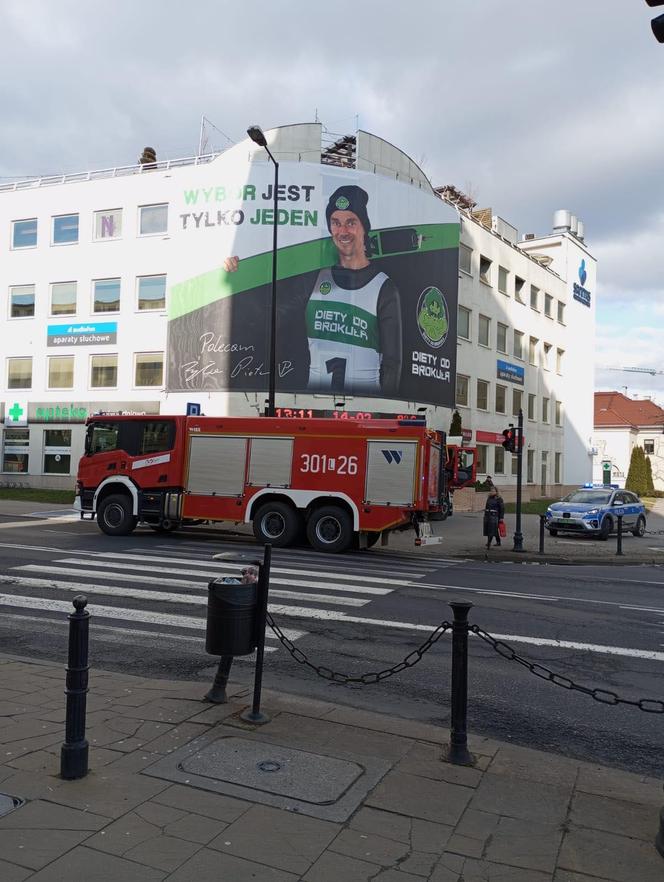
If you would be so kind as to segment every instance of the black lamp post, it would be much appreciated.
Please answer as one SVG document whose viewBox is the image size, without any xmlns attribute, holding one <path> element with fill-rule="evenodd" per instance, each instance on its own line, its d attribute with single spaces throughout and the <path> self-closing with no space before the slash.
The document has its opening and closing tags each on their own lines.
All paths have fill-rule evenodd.
<svg viewBox="0 0 664 882">
<path fill-rule="evenodd" d="M 277 255 L 278 205 L 277 196 L 278 186 L 279 164 L 270 151 L 264 134 L 260 126 L 255 125 L 248 128 L 247 132 L 252 141 L 266 150 L 270 159 L 274 165 L 275 173 L 274 180 L 273 237 L 272 274 L 270 333 L 270 341 L 269 348 L 270 352 L 268 397 L 267 406 L 267 416 L 275 417 L 275 400 L 277 367 L 276 360 L 277 277 Z"/>
</svg>

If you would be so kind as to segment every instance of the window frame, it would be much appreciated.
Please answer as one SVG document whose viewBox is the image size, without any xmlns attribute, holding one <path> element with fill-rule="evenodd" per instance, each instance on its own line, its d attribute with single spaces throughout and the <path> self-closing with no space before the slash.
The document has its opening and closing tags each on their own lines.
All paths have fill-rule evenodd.
<svg viewBox="0 0 664 882">
<path fill-rule="evenodd" d="M 539 295 L 541 291 L 536 285 L 530 284 L 530 307 L 533 311 L 540 312 L 539 303 Z"/>
<path fill-rule="evenodd" d="M 515 329 L 513 331 L 513 357 L 521 361 L 525 361 L 524 356 L 524 345 L 523 345 L 525 333 Z M 517 336 L 520 341 L 520 354 L 517 354 L 516 344 L 517 340 Z"/>
<path fill-rule="evenodd" d="M 470 408 L 470 377 L 467 375 L 461 374 L 457 372 L 456 376 L 455 391 L 455 407 L 463 407 Z M 464 379 L 466 383 L 466 403 L 461 403 L 458 397 L 459 381 Z"/>
<path fill-rule="evenodd" d="M 498 277 L 497 290 L 501 293 L 509 297 L 508 285 L 509 273 L 508 269 L 499 264 L 498 267 Z M 503 281 L 503 287 L 501 287 L 501 278 Z"/>
<path fill-rule="evenodd" d="M 501 322 L 496 322 L 496 351 L 505 354 L 509 354 L 508 347 L 508 336 L 509 326 Z M 501 348 L 499 340 L 500 328 L 504 328 L 504 348 Z"/>
<path fill-rule="evenodd" d="M 31 390 L 33 387 L 33 375 L 34 371 L 33 366 L 33 356 L 12 356 L 7 357 L 6 376 L 6 386 L 7 390 Z M 13 362 L 30 362 L 30 376 L 29 385 L 25 386 L 20 386 L 12 385 L 10 381 L 10 367 Z"/>
<path fill-rule="evenodd" d="M 505 450 L 500 446 L 494 446 L 494 474 L 499 475 L 505 475 Z M 501 461 L 499 461 L 499 457 Z"/>
<path fill-rule="evenodd" d="M 564 315 L 566 306 L 565 302 L 558 300 L 557 303 L 557 320 L 561 325 L 565 325 Z"/>
<path fill-rule="evenodd" d="M 101 278 L 96 278 L 91 280 L 91 285 L 92 289 L 91 294 L 91 315 L 100 315 L 119 314 L 121 310 L 122 300 L 122 277 L 103 277 Z M 119 292 L 117 309 L 109 310 L 98 310 L 95 308 L 96 296 L 96 284 L 103 282 L 113 282 L 118 281 Z"/>
<path fill-rule="evenodd" d="M 1 445 L 0 474 L 21 475 L 29 474 L 30 448 L 30 430 L 28 426 L 20 427 L 3 426 L 1 430 Z M 21 471 L 6 468 L 5 458 L 8 453 L 10 456 L 25 457 L 25 469 Z M 24 432 L 24 439 L 20 441 L 16 440 L 7 442 L 7 436 L 8 432 Z"/>
<path fill-rule="evenodd" d="M 528 362 L 530 365 L 537 366 L 537 353 L 539 338 L 529 336 Z"/>
<path fill-rule="evenodd" d="M 53 282 L 49 283 L 49 317 L 56 318 L 63 316 L 75 316 L 77 312 L 78 300 L 78 283 L 74 280 L 69 281 Z M 74 308 L 73 312 L 61 312 L 57 313 L 53 312 L 53 288 L 61 285 L 73 285 L 75 293 L 74 304 Z"/>
<path fill-rule="evenodd" d="M 74 245 L 78 244 L 80 240 L 80 216 L 79 212 L 72 212 L 51 216 L 51 239 L 50 243 L 51 247 L 58 247 Z M 77 219 L 76 230 L 76 239 L 71 241 L 61 242 L 55 242 L 55 231 L 56 221 L 66 218 L 75 218 Z"/>
<path fill-rule="evenodd" d="M 464 273 L 467 275 L 472 276 L 472 259 L 473 249 L 468 246 L 464 243 L 459 243 L 459 271 Z M 463 253 L 467 253 L 468 257 L 468 269 L 462 266 L 461 255 Z"/>
<path fill-rule="evenodd" d="M 644 451 L 644 455 L 652 456 L 655 455 L 655 438 L 651 439 L 644 439 L 643 444 Z M 646 444 L 652 447 L 651 451 L 646 449 Z"/>
<path fill-rule="evenodd" d="M 133 356 L 133 389 L 158 389 L 163 388 L 164 384 L 165 358 L 165 353 L 163 350 L 157 351 L 134 352 Z M 142 385 L 138 383 L 137 369 L 139 356 L 155 356 L 160 354 L 161 358 L 161 378 L 159 383 L 157 384 Z"/>
<path fill-rule="evenodd" d="M 46 362 L 46 389 L 50 391 L 57 390 L 70 390 L 74 388 L 75 378 L 75 354 L 65 354 L 59 355 L 53 354 L 51 355 L 47 355 Z M 71 379 L 72 381 L 70 386 L 56 386 L 50 384 L 51 364 L 55 359 L 70 359 L 72 367 L 71 374 Z"/>
<path fill-rule="evenodd" d="M 491 259 L 480 253 L 479 278 L 480 282 L 490 287 L 492 286 L 491 279 L 491 270 L 494 262 Z M 485 267 L 485 271 L 483 271 L 483 266 Z"/>
<path fill-rule="evenodd" d="M 116 207 L 116 208 L 101 210 L 95 210 L 92 214 L 92 243 L 102 242 L 117 241 L 122 239 L 124 227 L 123 220 L 123 207 Z M 120 212 L 120 232 L 118 235 L 110 236 L 96 236 L 97 222 L 97 217 L 100 215 L 108 215 L 115 212 Z"/>
<path fill-rule="evenodd" d="M 528 393 L 527 408 L 527 419 L 532 422 L 537 422 L 537 393 Z"/>
<path fill-rule="evenodd" d="M 36 318 L 36 284 L 30 284 L 10 285 L 8 289 L 8 321 L 30 320 Z M 32 313 L 28 315 L 12 315 L 13 304 L 12 302 L 13 292 L 18 289 L 29 289 L 32 288 Z"/>
<path fill-rule="evenodd" d="M 550 293 L 544 292 L 544 316 L 553 319 L 553 315 L 552 311 L 554 298 Z"/>
<path fill-rule="evenodd" d="M 119 374 L 119 357 L 117 352 L 115 353 L 91 353 L 89 357 L 88 389 L 92 390 L 118 389 Z M 115 385 L 94 385 L 93 382 L 94 360 L 98 358 L 115 358 L 115 370 L 116 372 Z"/>
<path fill-rule="evenodd" d="M 29 218 L 22 218 L 11 221 L 10 242 L 10 250 L 22 251 L 28 249 L 38 247 L 38 217 L 31 217 Z M 26 245 L 15 245 L 15 230 L 17 224 L 23 224 L 30 223 L 34 221 L 35 227 L 35 239 L 34 244 Z"/>
<path fill-rule="evenodd" d="M 477 377 L 476 384 L 476 409 L 487 412 L 489 411 L 490 382 Z M 485 396 L 484 398 L 485 404 L 484 408 L 480 405 L 480 384 L 485 385 Z"/>
<path fill-rule="evenodd" d="M 43 475 L 71 475 L 72 471 L 71 446 L 72 429 L 55 430 L 50 428 L 45 428 L 42 432 L 42 457 L 41 462 Z M 67 456 L 69 460 L 67 471 L 46 471 L 46 456 Z M 69 445 L 47 445 L 46 440 L 48 431 L 60 431 L 69 432 L 70 438 Z"/>
<path fill-rule="evenodd" d="M 562 401 L 556 399 L 554 405 L 554 419 L 556 427 L 563 427 L 563 412 Z"/>
<path fill-rule="evenodd" d="M 490 317 L 480 313 L 478 316 L 478 345 L 487 348 L 491 348 L 491 319 Z M 486 330 L 486 342 L 483 342 L 481 338 L 482 334 L 482 329 L 483 321 L 484 319 Z"/>
<path fill-rule="evenodd" d="M 165 312 L 167 309 L 167 273 L 155 273 L 153 274 L 136 275 L 135 284 L 135 298 L 134 311 L 139 314 L 146 313 L 154 313 Z M 141 303 L 140 296 L 141 281 L 148 279 L 160 279 L 161 277 L 164 281 L 163 294 L 163 306 L 147 308 L 141 308 L 140 303 Z M 145 302 L 153 302 L 149 300 Z"/>
<path fill-rule="evenodd" d="M 472 329 L 471 320 L 472 310 L 458 304 L 457 311 L 457 337 L 463 340 L 470 341 Z M 464 336 L 461 332 L 461 328 L 460 317 L 462 312 L 467 313 L 468 329 L 468 336 Z"/>
<path fill-rule="evenodd" d="M 161 202 L 159 203 L 151 203 L 140 205 L 138 206 L 137 229 L 137 237 L 141 238 L 145 238 L 168 235 L 169 217 L 169 209 L 170 205 L 169 202 Z M 141 232 L 142 213 L 143 209 L 160 208 L 165 206 L 166 210 L 166 225 L 165 229 L 157 232 L 153 232 L 145 233 Z"/>
<path fill-rule="evenodd" d="M 523 290 L 526 283 L 525 279 L 520 277 L 515 274 L 514 279 L 514 293 L 515 301 L 525 305 L 525 301 L 523 298 Z"/>
<path fill-rule="evenodd" d="M 546 396 L 542 396 L 542 407 L 541 411 L 542 417 L 542 423 L 546 425 L 550 424 L 550 397 Z"/>
<path fill-rule="evenodd" d="M 494 401 L 495 405 L 495 413 L 505 415 L 507 412 L 507 386 L 497 383 L 495 385 Z M 498 400 L 499 390 L 502 390 L 503 402 L 503 407 L 500 411 L 498 404 Z"/>
</svg>

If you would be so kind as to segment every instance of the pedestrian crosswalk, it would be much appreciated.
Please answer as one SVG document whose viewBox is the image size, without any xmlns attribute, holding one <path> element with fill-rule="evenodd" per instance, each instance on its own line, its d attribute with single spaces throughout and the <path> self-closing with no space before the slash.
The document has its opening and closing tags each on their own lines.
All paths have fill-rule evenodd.
<svg viewBox="0 0 664 882">
<path fill-rule="evenodd" d="M 33 618 L 45 625 L 48 620 L 64 621 L 65 615 L 72 612 L 72 597 L 85 594 L 96 630 L 105 629 L 116 634 L 149 634 L 150 638 L 202 640 L 206 625 L 207 587 L 210 579 L 237 575 L 242 564 L 235 560 L 215 560 L 209 543 L 181 541 L 158 544 L 138 544 L 121 551 L 64 550 L 37 545 L 30 559 L 0 572 L 0 617 Z M 270 582 L 270 612 L 279 617 L 283 632 L 294 642 L 307 635 L 306 621 L 364 621 L 369 606 L 404 586 L 415 585 L 442 563 L 347 554 L 332 558 L 304 550 L 274 550 Z M 215 542 L 214 552 L 227 551 L 236 559 L 240 554 L 254 557 L 259 549 L 231 544 L 220 546 Z M 275 651 L 279 644 L 268 630 L 266 651 Z"/>
</svg>

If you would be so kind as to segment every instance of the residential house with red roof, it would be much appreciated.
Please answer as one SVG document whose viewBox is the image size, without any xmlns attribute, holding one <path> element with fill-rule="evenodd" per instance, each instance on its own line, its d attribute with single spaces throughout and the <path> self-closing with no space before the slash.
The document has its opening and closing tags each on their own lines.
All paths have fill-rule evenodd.
<svg viewBox="0 0 664 882">
<path fill-rule="evenodd" d="M 610 482 L 624 486 L 628 471 L 632 451 L 635 446 L 642 446 L 651 461 L 655 489 L 664 491 L 664 410 L 649 399 L 632 399 L 616 391 L 594 393 L 594 444 L 598 452 L 594 459 L 593 481 L 601 482 L 609 474 Z"/>
</svg>

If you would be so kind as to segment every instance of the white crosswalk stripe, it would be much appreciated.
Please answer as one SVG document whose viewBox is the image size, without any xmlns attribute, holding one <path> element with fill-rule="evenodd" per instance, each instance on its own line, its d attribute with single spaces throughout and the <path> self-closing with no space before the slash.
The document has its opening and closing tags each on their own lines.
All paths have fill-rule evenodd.
<svg viewBox="0 0 664 882">
<path fill-rule="evenodd" d="M 39 552 L 53 552 L 48 561 L 20 564 L 0 574 L 0 607 L 26 622 L 50 620 L 72 612 L 71 598 L 76 594 L 89 595 L 89 610 L 108 632 L 143 634 L 152 639 L 159 637 L 193 639 L 191 632 L 205 632 L 208 584 L 211 579 L 238 575 L 239 561 L 212 560 L 211 549 L 207 548 L 202 559 L 200 545 L 194 549 L 178 545 L 179 555 L 157 547 L 141 554 L 139 549 L 123 552 L 64 551 L 39 545 Z M 372 618 L 351 614 L 403 586 L 416 584 L 435 568 L 395 562 L 384 571 L 355 562 L 353 571 L 343 561 L 318 555 L 304 560 L 283 554 L 279 559 L 274 555 L 270 581 L 270 611 L 281 618 L 284 634 L 294 642 L 309 633 L 304 629 L 283 627 L 283 619 L 371 622 Z M 278 648 L 274 634 L 268 629 L 266 650 Z"/>
</svg>

